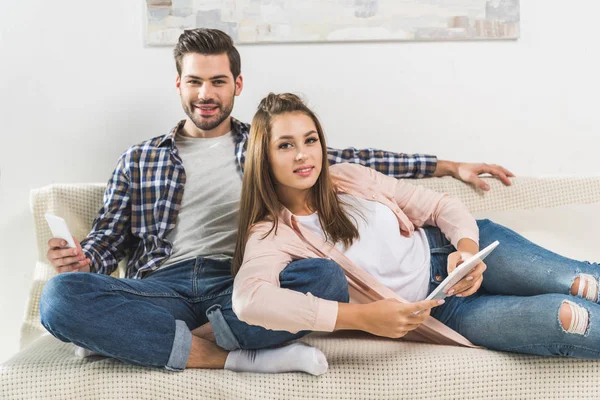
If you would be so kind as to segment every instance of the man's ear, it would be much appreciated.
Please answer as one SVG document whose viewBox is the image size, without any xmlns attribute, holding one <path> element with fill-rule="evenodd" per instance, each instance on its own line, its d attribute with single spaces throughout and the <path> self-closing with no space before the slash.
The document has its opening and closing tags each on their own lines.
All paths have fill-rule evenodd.
<svg viewBox="0 0 600 400">
<path fill-rule="evenodd" d="M 243 79 L 242 75 L 240 75 L 236 78 L 235 83 L 235 96 L 239 96 L 241 94 L 243 87 Z"/>
<path fill-rule="evenodd" d="M 176 80 L 176 87 L 178 94 L 182 95 L 181 94 L 181 79 L 180 75 L 177 75 Z"/>
</svg>

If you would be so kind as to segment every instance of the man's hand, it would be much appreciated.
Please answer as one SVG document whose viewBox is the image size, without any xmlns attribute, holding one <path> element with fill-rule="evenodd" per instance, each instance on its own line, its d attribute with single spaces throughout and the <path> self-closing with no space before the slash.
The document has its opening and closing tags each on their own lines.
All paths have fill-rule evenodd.
<svg viewBox="0 0 600 400">
<path fill-rule="evenodd" d="M 436 170 L 433 175 L 437 177 L 446 176 L 451 176 L 475 187 L 486 191 L 490 189 L 489 185 L 484 182 L 479 176 L 482 174 L 489 174 L 501 180 L 504 185 L 509 186 L 512 184 L 508 178 L 516 176 L 512 172 L 499 165 L 494 164 L 476 163 L 465 163 L 439 160 L 437 166 Z"/>
<path fill-rule="evenodd" d="M 66 248 L 67 243 L 62 239 L 54 238 L 49 240 L 48 243 L 49 249 L 47 253 L 47 257 L 57 273 L 72 272 L 70 271 L 86 272 L 90 272 L 90 259 L 87 258 L 83 252 L 79 241 L 72 237 L 76 245 L 76 248 Z"/>
</svg>

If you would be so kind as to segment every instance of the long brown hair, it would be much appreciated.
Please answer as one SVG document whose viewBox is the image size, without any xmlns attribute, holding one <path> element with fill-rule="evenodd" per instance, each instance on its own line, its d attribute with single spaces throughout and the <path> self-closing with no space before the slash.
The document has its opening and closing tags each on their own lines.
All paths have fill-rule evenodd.
<svg viewBox="0 0 600 400">
<path fill-rule="evenodd" d="M 311 118 L 316 127 L 322 149 L 322 166 L 320 175 L 310 190 L 309 197 L 312 207 L 317 213 L 319 221 L 327 239 L 334 243 L 341 242 L 348 248 L 359 236 L 358 229 L 345 209 L 347 205 L 338 198 L 330 177 L 326 143 L 322 127 L 317 117 L 298 96 L 290 93 L 277 94 L 271 93 L 261 101 L 251 125 L 245 163 L 240 208 L 238 236 L 232 266 L 232 275 L 235 276 L 241 266 L 250 229 L 255 224 L 264 220 L 271 220 L 273 225 L 263 238 L 269 235 L 274 229 L 277 234 L 278 214 L 282 206 L 276 193 L 275 186 L 269 163 L 269 149 L 273 117 L 286 113 L 299 112 Z"/>
</svg>

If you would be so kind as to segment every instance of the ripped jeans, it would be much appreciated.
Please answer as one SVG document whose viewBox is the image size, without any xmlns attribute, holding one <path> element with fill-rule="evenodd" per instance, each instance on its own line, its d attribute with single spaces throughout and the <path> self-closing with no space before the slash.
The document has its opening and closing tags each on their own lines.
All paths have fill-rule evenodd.
<svg viewBox="0 0 600 400">
<path fill-rule="evenodd" d="M 489 349 L 548 356 L 553 355 L 593 359 L 600 358 L 600 306 L 598 302 L 598 281 L 600 274 L 600 266 L 583 261 L 578 261 L 563 257 L 534 244 L 518 234 L 489 220 L 477 220 L 480 233 L 480 249 L 499 239 L 500 244 L 485 260 L 487 268 L 483 275 L 482 287 L 474 294 L 467 297 L 448 296 L 444 304 L 431 310 L 432 316 L 469 339 L 473 343 Z M 447 255 L 456 250 L 436 227 L 425 227 L 431 250 L 431 271 L 429 293 L 447 276 Z M 570 305 L 576 323 L 565 329 L 559 318 L 559 313 L 564 304 Z M 571 287 L 580 285 L 583 290 L 572 296 Z M 573 285 L 578 277 L 579 285 Z"/>
</svg>

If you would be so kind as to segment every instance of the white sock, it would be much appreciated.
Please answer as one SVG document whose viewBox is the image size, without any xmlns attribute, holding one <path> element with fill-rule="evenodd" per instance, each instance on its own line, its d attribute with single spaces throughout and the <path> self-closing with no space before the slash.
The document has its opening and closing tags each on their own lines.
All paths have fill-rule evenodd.
<svg viewBox="0 0 600 400">
<path fill-rule="evenodd" d="M 75 347 L 75 352 L 74 352 L 77 357 L 84 358 L 92 356 L 101 356 L 101 354 L 84 348 L 76 345 L 74 345 Z"/>
<path fill-rule="evenodd" d="M 239 350 L 231 351 L 228 356 L 224 368 L 230 370 L 240 372 L 277 373 L 298 371 L 307 373 L 318 376 L 327 372 L 328 364 L 324 354 L 319 349 L 297 342 L 286 346 L 272 349 L 250 350 Z"/>
</svg>

